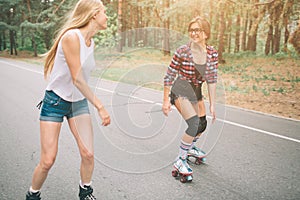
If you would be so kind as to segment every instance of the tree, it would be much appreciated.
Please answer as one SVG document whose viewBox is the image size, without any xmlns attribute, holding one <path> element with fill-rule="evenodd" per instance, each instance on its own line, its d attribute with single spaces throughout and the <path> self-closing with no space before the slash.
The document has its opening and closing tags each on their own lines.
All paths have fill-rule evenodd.
<svg viewBox="0 0 300 200">
<path fill-rule="evenodd" d="M 122 24 L 123 26 L 122 17 L 122 12 L 123 6 L 122 8 L 123 3 L 122 5 L 122 0 L 118 0 L 118 35 L 120 38 L 120 40 L 118 46 L 118 52 L 122 52 L 122 48 L 125 43 L 124 41 L 125 39 L 124 35 L 122 33 Z"/>
<path fill-rule="evenodd" d="M 286 52 L 287 52 L 287 45 L 290 33 L 288 26 L 289 24 L 289 19 L 293 9 L 294 0 L 286 0 L 286 1 L 283 8 L 282 14 L 280 18 L 281 18 L 281 23 L 280 27 L 283 28 L 284 28 L 285 32 L 284 33 L 284 46 L 283 51 Z"/>
<path fill-rule="evenodd" d="M 236 18 L 236 25 L 235 40 L 235 44 L 234 53 L 236 53 L 240 51 L 240 36 L 241 28 L 240 30 L 241 24 L 241 18 L 239 13 Z"/>
<path fill-rule="evenodd" d="M 223 52 L 231 53 L 232 49 L 234 53 L 242 51 L 265 52 L 265 54 L 274 54 L 282 50 L 287 52 L 289 35 L 296 27 L 296 23 L 299 19 L 299 11 L 300 5 L 298 1 L 292 0 L 220 0 L 218 1 L 210 0 L 102 0 L 107 8 L 108 22 L 108 27 L 106 31 L 101 31 L 95 38 L 96 45 L 112 46 L 117 47 L 121 52 L 123 47 L 150 46 L 155 46 L 163 49 L 165 54 L 168 54 L 174 42 L 174 32 L 178 32 L 176 40 L 180 40 L 179 34 L 187 36 L 187 25 L 192 18 L 198 15 L 203 16 L 209 20 L 211 24 L 211 37 L 209 44 L 217 46 L 222 60 Z M 63 19 L 73 7 L 78 0 L 63 0 L 59 1 L 51 0 L 0 0 L 0 51 L 9 48 L 12 54 L 16 54 L 18 50 L 24 49 L 33 51 L 35 55 L 46 52 L 51 46 L 52 40 L 56 32 L 65 20 Z M 151 34 L 148 30 L 147 27 L 156 27 Z M 118 44 L 117 34 L 121 39 Z"/>
<path fill-rule="evenodd" d="M 224 63 L 225 61 L 223 59 L 224 43 L 224 34 L 226 27 L 224 19 L 225 15 L 225 5 L 226 5 L 224 1 L 222 1 L 224 0 L 220 1 L 219 6 L 220 13 L 219 20 L 219 34 L 218 38 L 219 44 L 218 48 L 219 56 L 219 61 L 220 63 Z"/>
<path fill-rule="evenodd" d="M 289 39 L 289 42 L 293 45 L 299 55 L 300 53 L 300 21 L 299 19 L 298 25 L 296 29 L 291 35 Z"/>
</svg>

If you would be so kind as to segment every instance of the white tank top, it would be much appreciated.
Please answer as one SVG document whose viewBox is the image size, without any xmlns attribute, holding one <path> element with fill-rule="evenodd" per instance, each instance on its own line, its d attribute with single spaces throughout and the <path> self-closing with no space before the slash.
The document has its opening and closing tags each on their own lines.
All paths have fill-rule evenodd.
<svg viewBox="0 0 300 200">
<path fill-rule="evenodd" d="M 58 46 L 54 64 L 46 90 L 52 90 L 59 96 L 63 99 L 67 101 L 73 102 L 81 100 L 85 98 L 82 94 L 76 87 L 73 83 L 70 71 L 68 66 L 65 60 L 65 56 L 62 47 L 61 39 Z M 95 68 L 94 51 L 94 42 L 92 39 L 90 47 L 86 46 L 85 40 L 79 29 L 73 29 L 66 32 L 65 34 L 70 32 L 74 32 L 78 35 L 80 43 L 80 59 L 83 76 L 86 82 L 88 82 L 91 70 Z"/>
</svg>

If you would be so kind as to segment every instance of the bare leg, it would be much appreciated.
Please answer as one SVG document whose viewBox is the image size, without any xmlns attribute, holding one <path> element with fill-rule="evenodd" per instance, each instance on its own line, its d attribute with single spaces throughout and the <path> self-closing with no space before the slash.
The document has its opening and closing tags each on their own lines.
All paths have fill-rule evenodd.
<svg viewBox="0 0 300 200">
<path fill-rule="evenodd" d="M 181 173 L 190 174 L 192 173 L 192 170 L 188 164 L 186 158 L 187 160 L 187 154 L 189 149 L 190 149 L 193 142 L 194 138 L 195 137 L 191 136 L 185 132 L 182 137 L 181 142 L 179 148 L 179 152 L 175 162 L 173 166 Z M 197 114 L 192 103 L 187 99 L 183 98 L 179 98 L 175 100 L 175 106 L 182 116 L 184 120 L 190 119 L 196 115 L 198 115 Z"/>
<path fill-rule="evenodd" d="M 193 105 L 188 99 L 183 98 L 179 98 L 175 100 L 175 106 L 179 112 L 182 116 L 184 120 L 186 120 L 198 114 L 196 108 L 198 107 L 194 106 L 198 104 Z M 185 143 L 191 144 L 193 141 L 194 137 L 191 136 L 186 133 L 184 133 L 182 139 Z"/>
<path fill-rule="evenodd" d="M 43 184 L 47 177 L 49 171 L 53 165 L 55 161 L 58 149 L 58 140 L 61 127 L 61 123 L 56 122 L 40 121 L 40 132 L 41 150 L 40 161 L 38 165 L 36 167 L 33 174 L 32 182 L 32 186 L 31 186 L 33 190 L 40 190 Z"/>
<path fill-rule="evenodd" d="M 81 160 L 80 173 L 82 183 L 90 183 L 91 181 L 92 176 L 94 168 L 94 160 L 93 131 L 92 126 L 91 119 L 89 114 L 84 114 L 71 118 L 68 120 L 69 126 L 76 140 L 79 150 L 81 156 Z"/>
</svg>

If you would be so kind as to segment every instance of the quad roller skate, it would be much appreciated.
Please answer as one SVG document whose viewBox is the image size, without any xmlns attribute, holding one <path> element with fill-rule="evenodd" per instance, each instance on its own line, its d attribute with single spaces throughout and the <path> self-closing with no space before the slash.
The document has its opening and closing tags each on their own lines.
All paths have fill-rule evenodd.
<svg viewBox="0 0 300 200">
<path fill-rule="evenodd" d="M 206 160 L 206 153 L 202 150 L 199 148 L 195 146 L 193 147 L 188 151 L 187 156 L 187 160 L 191 162 L 193 162 L 197 165 L 201 165 L 200 164 L 205 162 Z"/>
<path fill-rule="evenodd" d="M 191 168 L 189 166 L 186 159 L 182 159 L 181 157 L 177 159 L 173 165 L 174 169 L 172 172 L 172 176 L 176 178 L 177 177 L 179 176 L 180 178 L 180 182 L 184 183 L 189 182 L 191 182 L 193 178 L 192 174 L 193 172 Z"/>
</svg>

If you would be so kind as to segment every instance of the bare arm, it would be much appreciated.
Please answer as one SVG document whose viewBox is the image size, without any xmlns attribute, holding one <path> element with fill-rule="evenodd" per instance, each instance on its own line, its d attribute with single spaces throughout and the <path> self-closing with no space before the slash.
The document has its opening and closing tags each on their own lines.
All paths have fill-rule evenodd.
<svg viewBox="0 0 300 200">
<path fill-rule="evenodd" d="M 105 109 L 102 103 L 96 96 L 92 91 L 86 82 L 83 77 L 80 59 L 80 44 L 78 36 L 74 33 L 75 34 L 69 34 L 65 36 L 62 40 L 62 47 L 65 55 L 66 61 L 69 67 L 72 79 L 74 84 L 78 89 L 86 98 L 89 102 L 95 106 L 102 120 L 102 124 L 105 126 L 110 124 L 110 117 L 106 110 Z"/>
<path fill-rule="evenodd" d="M 211 83 L 207 84 L 208 86 L 209 104 L 210 102 L 210 112 L 212 116 L 213 120 L 213 122 L 214 122 L 216 118 L 215 107 L 216 91 L 216 83 Z"/>
<path fill-rule="evenodd" d="M 169 100 L 170 86 L 164 86 L 163 100 L 163 104 L 162 108 L 163 112 L 167 117 L 168 115 L 168 114 L 171 109 L 171 104 Z"/>
</svg>

